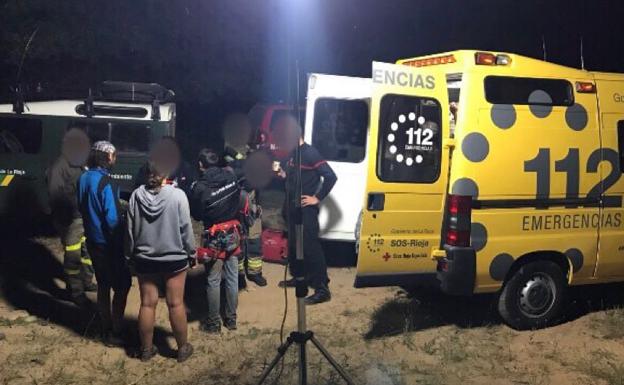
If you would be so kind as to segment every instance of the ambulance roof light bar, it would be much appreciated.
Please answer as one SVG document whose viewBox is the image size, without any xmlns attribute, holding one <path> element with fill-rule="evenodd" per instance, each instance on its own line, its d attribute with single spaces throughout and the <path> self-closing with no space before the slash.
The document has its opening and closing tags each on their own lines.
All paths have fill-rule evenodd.
<svg viewBox="0 0 624 385">
<path fill-rule="evenodd" d="M 456 63 L 456 57 L 452 54 L 448 54 L 450 55 L 436 56 L 430 57 L 422 59 L 414 59 L 406 61 L 401 64 L 414 67 L 422 67 L 435 65 Z"/>
<path fill-rule="evenodd" d="M 492 53 L 484 52 L 475 52 L 475 64 L 479 65 L 483 65 L 496 66 L 496 65 L 505 66 L 510 65 L 512 60 L 509 55 L 501 54 L 496 55 Z"/>
</svg>

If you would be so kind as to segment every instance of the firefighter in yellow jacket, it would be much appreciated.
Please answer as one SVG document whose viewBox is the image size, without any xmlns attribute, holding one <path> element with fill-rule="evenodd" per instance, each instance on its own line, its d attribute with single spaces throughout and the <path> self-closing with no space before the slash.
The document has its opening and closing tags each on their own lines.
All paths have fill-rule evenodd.
<svg viewBox="0 0 624 385">
<path fill-rule="evenodd" d="M 263 261 L 262 257 L 261 236 L 262 227 L 261 218 L 261 209 L 258 203 L 257 191 L 253 190 L 246 182 L 243 170 L 244 162 L 253 151 L 249 144 L 251 137 L 252 129 L 246 114 L 233 114 L 226 119 L 223 126 L 223 134 L 225 142 L 224 160 L 233 169 L 249 198 L 249 207 L 250 215 L 255 218 L 252 225 L 244 229 L 245 239 L 242 246 L 243 251 L 242 256 L 239 260 L 239 288 L 246 288 L 246 278 L 260 286 L 266 286 L 267 282 L 262 273 L 262 267 Z"/>
</svg>

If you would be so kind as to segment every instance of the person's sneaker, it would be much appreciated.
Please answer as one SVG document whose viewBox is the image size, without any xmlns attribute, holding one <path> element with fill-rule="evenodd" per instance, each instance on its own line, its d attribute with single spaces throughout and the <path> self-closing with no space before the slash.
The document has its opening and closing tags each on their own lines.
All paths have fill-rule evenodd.
<svg viewBox="0 0 624 385">
<path fill-rule="evenodd" d="M 253 274 L 248 276 L 247 279 L 248 279 L 253 282 L 257 285 L 261 287 L 267 286 L 267 281 L 263 276 L 261 273 L 259 274 Z"/>
<path fill-rule="evenodd" d="M 180 347 L 179 347 L 177 355 L 177 363 L 181 363 L 185 361 L 191 357 L 194 351 L 194 350 L 193 346 L 189 343 L 185 343 L 185 344 Z"/>
<path fill-rule="evenodd" d="M 87 292 L 97 292 L 98 287 L 96 283 L 94 282 L 89 282 L 84 284 L 84 291 Z"/>
<path fill-rule="evenodd" d="M 244 274 L 239 274 L 238 279 L 238 288 L 239 290 L 243 290 L 247 288 L 247 284 L 246 279 Z"/>
<path fill-rule="evenodd" d="M 200 326 L 200 330 L 206 333 L 211 334 L 217 334 L 221 332 L 221 325 L 219 324 L 215 325 L 215 324 L 202 323 Z"/>
<path fill-rule="evenodd" d="M 322 303 L 327 302 L 331 300 L 331 294 L 329 290 L 325 288 L 321 288 L 323 289 L 316 289 L 314 293 L 306 298 L 305 297 L 305 301 L 306 305 L 313 305 Z"/>
<path fill-rule="evenodd" d="M 224 323 L 225 328 L 231 331 L 237 330 L 237 324 L 235 320 L 226 320 Z"/>
<path fill-rule="evenodd" d="M 147 362 L 151 360 L 152 358 L 158 354 L 158 348 L 154 345 L 152 345 L 151 349 L 143 349 L 141 350 L 140 359 L 142 362 Z"/>
<path fill-rule="evenodd" d="M 277 284 L 280 288 L 289 287 L 294 287 L 296 286 L 296 282 L 295 278 L 292 278 L 285 281 L 281 281 Z"/>
<path fill-rule="evenodd" d="M 126 344 L 121 333 L 111 332 L 113 331 L 107 331 L 109 332 L 104 332 L 102 337 L 104 344 L 108 347 L 122 347 Z"/>
</svg>

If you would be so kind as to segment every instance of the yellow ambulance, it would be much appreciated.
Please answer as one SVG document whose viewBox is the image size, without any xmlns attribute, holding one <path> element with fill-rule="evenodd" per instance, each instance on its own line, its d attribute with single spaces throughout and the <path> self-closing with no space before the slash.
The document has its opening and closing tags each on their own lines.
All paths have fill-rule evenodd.
<svg viewBox="0 0 624 385">
<path fill-rule="evenodd" d="M 624 75 L 580 70 L 513 54 L 465 50 L 401 60 L 397 64 L 373 63 L 365 202 L 362 217 L 356 287 L 385 286 L 408 286 L 438 282 L 444 292 L 458 296 L 500 291 L 498 309 L 503 319 L 514 328 L 523 329 L 546 326 L 559 320 L 567 286 L 624 281 L 623 163 L 624 143 Z"/>
</svg>

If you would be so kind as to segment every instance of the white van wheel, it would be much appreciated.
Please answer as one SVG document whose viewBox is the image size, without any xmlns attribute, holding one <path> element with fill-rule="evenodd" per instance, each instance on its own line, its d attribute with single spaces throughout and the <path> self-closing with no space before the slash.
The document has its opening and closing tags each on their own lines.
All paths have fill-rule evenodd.
<svg viewBox="0 0 624 385">
<path fill-rule="evenodd" d="M 521 267 L 507 280 L 499 297 L 498 308 L 501 317 L 513 328 L 522 330 L 538 328 L 548 326 L 558 319 L 562 311 L 566 286 L 564 274 L 561 268 L 556 264 L 550 261 L 535 261 Z"/>
</svg>

